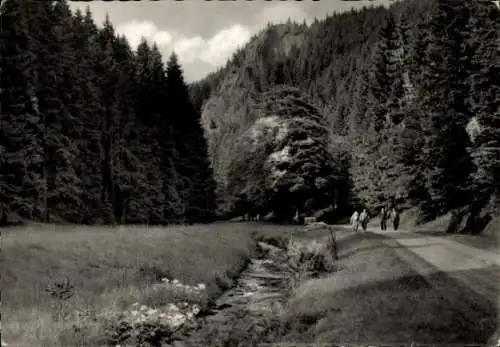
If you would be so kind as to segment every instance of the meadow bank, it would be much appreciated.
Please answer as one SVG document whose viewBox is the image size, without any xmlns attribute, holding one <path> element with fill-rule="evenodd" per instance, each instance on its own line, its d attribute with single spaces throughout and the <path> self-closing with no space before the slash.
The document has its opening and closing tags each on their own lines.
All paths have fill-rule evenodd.
<svg viewBox="0 0 500 347">
<path fill-rule="evenodd" d="M 198 304 L 201 309 L 228 287 L 245 266 L 255 249 L 255 245 L 248 225 L 222 224 L 149 228 L 141 226 L 111 227 L 100 227 L 49 225 L 40 224 L 20 227 L 2 229 L 2 250 L 0 257 L 2 300 L 2 337 L 11 346 L 62 346 L 79 345 L 88 346 L 103 345 L 113 332 L 102 330 L 107 329 L 103 323 L 115 317 L 116 313 L 125 311 L 137 302 L 148 307 L 160 307 L 172 302 L 188 302 Z M 204 284 L 206 289 L 196 295 L 165 286 L 154 286 L 166 278 L 172 281 L 176 279 L 182 284 L 193 286 Z"/>
</svg>

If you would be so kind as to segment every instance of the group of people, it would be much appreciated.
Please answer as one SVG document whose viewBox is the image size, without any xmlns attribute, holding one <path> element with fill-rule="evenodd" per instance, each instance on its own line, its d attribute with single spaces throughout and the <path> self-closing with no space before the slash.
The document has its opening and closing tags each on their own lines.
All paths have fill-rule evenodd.
<svg viewBox="0 0 500 347">
<path fill-rule="evenodd" d="M 360 225 L 365 232 L 366 230 L 369 218 L 368 214 L 366 210 L 367 209 L 363 209 L 361 213 L 358 213 L 358 211 L 355 211 L 351 217 L 351 224 L 353 227 L 353 232 L 357 232 L 359 228 Z"/>
<path fill-rule="evenodd" d="M 383 231 L 387 230 L 387 223 L 391 218 L 393 222 L 393 227 L 395 231 L 398 230 L 400 219 L 400 213 L 398 209 L 394 208 L 393 207 L 391 211 L 387 206 L 383 206 L 380 213 L 381 219 L 381 230 Z M 368 211 L 364 208 L 360 214 L 356 210 L 351 217 L 350 221 L 354 232 L 358 231 L 361 225 L 362 230 L 366 231 L 369 218 Z"/>
<path fill-rule="evenodd" d="M 400 219 L 400 213 L 398 209 L 394 208 L 390 212 L 388 207 L 382 207 L 380 215 L 381 215 L 381 230 L 385 231 L 386 229 L 387 231 L 387 223 L 392 217 L 393 224 L 393 228 L 395 231 L 398 230 Z"/>
</svg>

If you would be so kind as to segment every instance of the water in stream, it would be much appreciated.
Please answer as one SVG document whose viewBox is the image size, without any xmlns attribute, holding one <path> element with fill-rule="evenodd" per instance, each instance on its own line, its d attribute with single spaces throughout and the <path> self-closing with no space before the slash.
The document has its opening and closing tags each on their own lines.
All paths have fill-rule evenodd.
<svg viewBox="0 0 500 347">
<path fill-rule="evenodd" d="M 286 301 L 289 288 L 290 271 L 287 265 L 286 251 L 266 243 L 260 242 L 259 247 L 261 256 L 251 260 L 248 266 L 238 279 L 236 285 L 223 294 L 217 301 L 211 312 L 198 320 L 197 325 L 182 341 L 178 341 L 174 346 L 207 346 L 211 343 L 206 339 L 224 340 L 226 346 L 238 345 L 230 343 L 231 327 L 243 322 L 248 323 L 248 329 L 266 329 L 266 325 L 259 323 L 281 310 Z M 254 335 L 263 332 L 254 331 Z"/>
</svg>

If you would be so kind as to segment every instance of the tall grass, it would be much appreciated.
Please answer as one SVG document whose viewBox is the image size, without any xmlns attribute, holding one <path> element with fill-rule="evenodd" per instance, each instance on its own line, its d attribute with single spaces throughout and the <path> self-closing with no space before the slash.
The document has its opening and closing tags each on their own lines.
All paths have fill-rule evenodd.
<svg viewBox="0 0 500 347">
<path fill-rule="evenodd" d="M 102 342 L 103 327 L 101 319 L 126 308 L 138 301 L 153 307 L 171 301 L 181 300 L 179 293 L 153 290 L 152 284 L 160 282 L 162 277 L 175 278 L 189 285 L 206 282 L 205 303 L 217 296 L 221 290 L 218 283 L 227 283 L 241 271 L 254 250 L 255 244 L 250 235 L 249 226 L 244 224 L 214 224 L 205 226 L 177 226 L 164 228 L 139 226 L 121 227 L 93 227 L 36 225 L 2 230 L 2 250 L 0 256 L 2 299 L 2 339 L 13 346 L 69 346 L 73 345 L 92 346 Z"/>
</svg>

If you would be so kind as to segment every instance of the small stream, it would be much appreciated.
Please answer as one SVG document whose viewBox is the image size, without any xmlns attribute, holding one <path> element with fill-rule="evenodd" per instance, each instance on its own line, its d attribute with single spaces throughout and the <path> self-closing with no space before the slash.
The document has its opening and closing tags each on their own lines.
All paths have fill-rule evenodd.
<svg viewBox="0 0 500 347">
<path fill-rule="evenodd" d="M 190 347 L 207 345 L 206 337 L 225 334 L 218 327 L 229 327 L 235 324 L 235 320 L 242 319 L 258 326 L 258 322 L 276 310 L 281 310 L 287 299 L 289 291 L 289 281 L 291 272 L 287 265 L 286 250 L 271 245 L 263 242 L 258 242 L 259 257 L 251 259 L 250 263 L 238 279 L 235 286 L 224 293 L 216 302 L 213 309 L 207 314 L 197 320 L 197 326 L 181 341 L 177 341 L 174 346 L 181 346 Z"/>
</svg>

